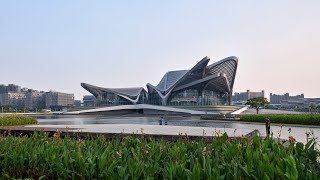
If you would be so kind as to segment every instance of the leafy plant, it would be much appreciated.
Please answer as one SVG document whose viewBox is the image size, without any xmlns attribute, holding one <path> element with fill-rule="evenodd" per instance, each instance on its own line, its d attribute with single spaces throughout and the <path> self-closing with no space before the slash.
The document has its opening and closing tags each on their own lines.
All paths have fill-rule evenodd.
<svg viewBox="0 0 320 180">
<path fill-rule="evenodd" d="M 213 140 L 194 140 L 180 139 L 175 142 L 151 139 L 140 139 L 132 137 L 118 138 L 107 140 L 102 135 L 93 139 L 89 138 L 84 140 L 67 138 L 50 137 L 45 133 L 36 133 L 30 137 L 18 137 L 11 135 L 4 137 L 0 137 L 0 178 L 5 179 L 13 178 L 56 179 L 96 179 L 98 173 L 99 179 L 305 179 L 317 179 L 320 174 L 320 167 L 317 161 L 318 154 L 312 147 L 315 143 L 313 139 L 305 145 L 297 142 L 296 146 L 293 142 L 287 148 L 270 138 L 265 139 L 255 136 L 251 142 L 245 138 L 230 140 L 226 134 Z"/>
</svg>

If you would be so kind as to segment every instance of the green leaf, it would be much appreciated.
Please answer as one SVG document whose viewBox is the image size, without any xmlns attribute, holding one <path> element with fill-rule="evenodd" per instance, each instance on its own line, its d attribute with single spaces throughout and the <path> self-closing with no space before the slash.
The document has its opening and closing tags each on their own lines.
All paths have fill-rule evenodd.
<svg viewBox="0 0 320 180">
<path fill-rule="evenodd" d="M 246 175 L 246 176 L 250 178 L 251 176 L 249 172 L 248 171 L 246 166 L 240 166 L 240 169 L 244 170 L 243 171 Z"/>
<path fill-rule="evenodd" d="M 44 175 L 38 178 L 40 179 L 37 180 L 42 180 L 46 178 L 46 176 Z"/>
</svg>

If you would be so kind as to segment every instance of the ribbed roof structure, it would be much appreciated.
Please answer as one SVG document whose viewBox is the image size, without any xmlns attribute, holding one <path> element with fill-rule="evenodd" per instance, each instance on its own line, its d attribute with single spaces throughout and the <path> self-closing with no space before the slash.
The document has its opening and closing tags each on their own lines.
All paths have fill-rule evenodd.
<svg viewBox="0 0 320 180">
<path fill-rule="evenodd" d="M 157 86 L 154 86 L 148 83 L 147 86 L 149 95 L 153 92 L 157 92 L 162 101 L 162 105 L 166 105 L 171 93 L 185 89 L 191 88 L 191 87 L 203 90 L 206 89 L 217 91 L 226 92 L 230 94 L 230 98 L 231 100 L 232 91 L 236 73 L 238 61 L 236 57 L 232 56 L 224 59 L 208 66 L 210 59 L 209 57 L 205 57 L 200 61 L 190 70 L 172 71 L 167 72 Z"/>
<path fill-rule="evenodd" d="M 189 71 L 187 70 L 182 70 L 178 71 L 171 71 L 167 72 L 163 78 L 161 80 L 157 86 L 158 90 L 159 89 L 165 90 L 164 91 L 169 89 L 180 79 Z"/>
</svg>

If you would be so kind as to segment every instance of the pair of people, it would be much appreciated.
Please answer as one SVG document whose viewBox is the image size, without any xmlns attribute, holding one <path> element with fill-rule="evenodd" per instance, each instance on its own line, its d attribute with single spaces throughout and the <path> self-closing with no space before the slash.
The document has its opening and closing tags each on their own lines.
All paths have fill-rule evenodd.
<svg viewBox="0 0 320 180">
<path fill-rule="evenodd" d="M 167 125 L 167 123 L 162 116 L 159 121 L 159 124 L 162 125 Z"/>
</svg>

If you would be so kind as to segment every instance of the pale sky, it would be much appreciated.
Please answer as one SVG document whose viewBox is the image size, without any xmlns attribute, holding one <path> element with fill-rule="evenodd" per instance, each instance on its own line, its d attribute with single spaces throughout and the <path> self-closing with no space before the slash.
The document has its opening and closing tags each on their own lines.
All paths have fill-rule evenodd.
<svg viewBox="0 0 320 180">
<path fill-rule="evenodd" d="M 51 89 L 62 92 L 74 93 L 77 99 L 82 99 L 83 95 L 91 94 L 80 86 L 81 82 L 103 87 L 144 87 L 148 82 L 156 86 L 167 71 L 174 70 L 190 69 L 205 56 L 209 56 L 212 63 L 229 56 L 236 56 L 239 60 L 239 64 L 233 92 L 250 90 L 255 91 L 265 90 L 268 98 L 270 92 L 280 94 L 288 92 L 292 95 L 304 93 L 306 97 L 320 97 L 320 0 L 285 0 L 253 1 L 238 0 L 230 1 L 178 1 L 92 1 L 56 0 L 52 1 L 34 0 L 0 0 L 0 84 L 7 84 L 11 83 L 34 89 L 47 91 Z"/>
</svg>

